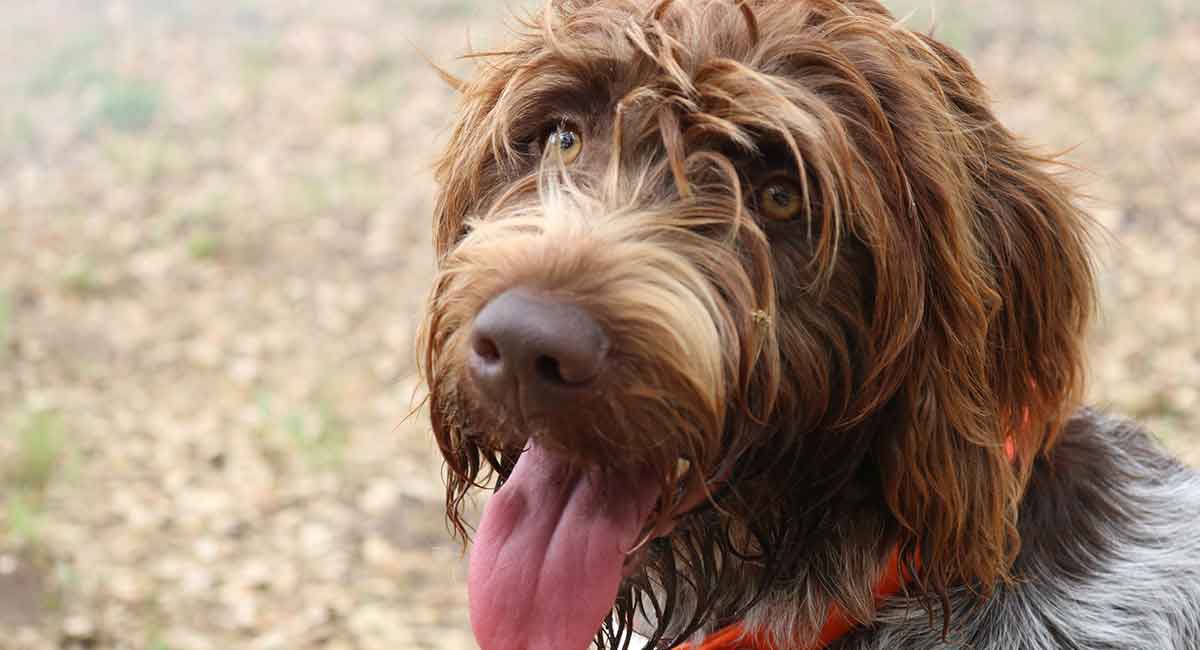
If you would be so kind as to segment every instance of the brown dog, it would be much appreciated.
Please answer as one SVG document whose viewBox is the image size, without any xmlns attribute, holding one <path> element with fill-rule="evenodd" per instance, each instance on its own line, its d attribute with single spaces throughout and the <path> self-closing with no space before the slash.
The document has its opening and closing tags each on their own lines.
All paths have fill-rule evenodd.
<svg viewBox="0 0 1200 650">
<path fill-rule="evenodd" d="M 655 647 L 670 647 L 736 625 L 722 636 L 747 647 L 926 648 L 1200 648 L 1200 542 L 1188 530 L 1200 517 L 1200 483 L 1133 427 L 1078 409 L 1083 338 L 1093 306 L 1093 273 L 1087 250 L 1087 223 L 1049 160 L 1025 147 L 994 118 L 984 89 L 960 54 L 928 36 L 908 31 L 874 0 L 562 0 L 551 3 L 509 50 L 487 53 L 477 79 L 459 82 L 463 107 L 441 163 L 434 233 L 440 265 L 421 339 L 434 431 L 449 468 L 446 512 L 465 538 L 460 506 L 470 487 L 497 487 L 475 538 L 470 570 L 472 624 L 484 650 L 582 650 L 592 641 L 614 648 L 641 624 Z M 891 565 L 904 593 L 889 598 L 877 587 Z M 833 640 L 839 619 L 854 628 Z"/>
</svg>

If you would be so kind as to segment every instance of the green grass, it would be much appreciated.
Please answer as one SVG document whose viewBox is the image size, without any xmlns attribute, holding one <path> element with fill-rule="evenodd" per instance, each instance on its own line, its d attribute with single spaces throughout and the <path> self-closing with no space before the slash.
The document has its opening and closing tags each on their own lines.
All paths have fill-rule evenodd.
<svg viewBox="0 0 1200 650">
<path fill-rule="evenodd" d="M 34 73 L 28 83 L 28 91 L 35 96 L 45 96 L 65 92 L 77 91 L 107 76 L 99 65 L 104 43 L 103 37 L 98 33 L 88 33 L 67 44 L 52 56 L 49 62 Z"/>
<path fill-rule="evenodd" d="M 8 532 L 19 545 L 36 546 L 40 538 L 41 516 L 41 508 L 35 504 L 31 498 L 23 494 L 10 494 L 7 500 L 6 520 Z"/>
<path fill-rule="evenodd" d="M 264 393 L 257 397 L 258 410 L 268 433 L 281 431 L 288 447 L 298 450 L 307 462 L 319 466 L 339 466 L 343 461 L 349 441 L 349 430 L 348 421 L 329 400 L 321 399 L 312 404 L 290 407 L 280 416 L 276 416 L 271 397 Z"/>
<path fill-rule="evenodd" d="M 191 258 L 198 260 L 206 260 L 216 258 L 220 253 L 223 247 L 223 240 L 218 234 L 210 232 L 194 233 L 188 240 L 188 253 Z"/>
<path fill-rule="evenodd" d="M 49 411 L 39 411 L 29 415 L 27 422 L 17 431 L 17 452 L 6 469 L 6 478 L 20 490 L 39 495 L 44 492 L 60 463 L 64 442 L 61 422 L 57 414 Z"/>
<path fill-rule="evenodd" d="M 225 236 L 226 223 L 224 218 L 229 209 L 218 201 L 214 200 L 203 205 L 194 207 L 178 213 L 169 220 L 165 236 L 176 238 L 184 243 L 188 254 L 192 259 L 200 261 L 216 259 L 226 253 L 229 245 Z"/>
<path fill-rule="evenodd" d="M 1110 0 L 1082 0 L 1079 4 L 1081 33 L 1087 47 L 1097 55 L 1091 67 L 1091 74 L 1097 79 L 1114 84 L 1126 90 L 1135 91 L 1145 87 L 1155 80 L 1160 71 L 1148 53 L 1151 45 L 1165 34 L 1169 27 L 1165 8 L 1157 3 L 1117 3 Z"/>
<path fill-rule="evenodd" d="M 5 512 L 8 531 L 18 542 L 33 546 L 39 541 L 45 493 L 61 462 L 64 441 L 61 423 L 57 415 L 47 411 L 39 411 L 29 415 L 26 421 L 16 430 L 16 451 L 8 462 L 1 466 L 4 491 L 8 493 L 5 505 Z"/>
<path fill-rule="evenodd" d="M 286 415 L 283 420 L 283 427 L 293 441 L 312 462 L 324 465 L 338 465 L 342 462 L 348 441 L 348 428 L 346 419 L 327 401 L 322 400 L 307 412 L 294 411 Z"/>
<path fill-rule="evenodd" d="M 123 133 L 139 133 L 151 126 L 162 111 L 162 91 L 153 83 L 124 77 L 105 66 L 111 46 L 101 33 L 88 33 L 66 45 L 51 57 L 48 63 L 36 70 L 29 79 L 27 89 L 29 95 L 36 98 L 58 95 L 76 96 L 94 92 L 97 98 L 94 113 L 84 113 L 85 120 L 83 125 L 85 129 L 101 126 Z"/>
<path fill-rule="evenodd" d="M 81 297 L 93 295 L 100 291 L 101 285 L 94 260 L 87 256 L 80 256 L 71 260 L 63 271 L 60 279 L 63 287 L 66 291 Z"/>
<path fill-rule="evenodd" d="M 35 151 L 41 146 L 41 139 L 34 119 L 28 110 L 19 110 L 9 118 L 6 123 L 0 126 L 0 152 L 10 151 L 15 155 L 27 155 L 27 152 Z"/>
<path fill-rule="evenodd" d="M 103 83 L 103 92 L 97 112 L 99 121 L 117 131 L 125 133 L 138 133 L 150 127 L 161 110 L 161 93 L 156 86 L 144 82 L 121 79 L 110 79 Z"/>
</svg>

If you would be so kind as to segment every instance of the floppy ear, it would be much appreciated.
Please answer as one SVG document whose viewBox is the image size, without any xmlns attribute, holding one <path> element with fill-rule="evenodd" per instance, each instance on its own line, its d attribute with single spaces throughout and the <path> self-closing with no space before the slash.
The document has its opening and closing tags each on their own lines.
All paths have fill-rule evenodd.
<svg viewBox="0 0 1200 650">
<path fill-rule="evenodd" d="M 434 209 L 433 238 L 436 253 L 439 259 L 451 249 L 461 235 L 464 219 L 485 200 L 483 188 L 494 187 L 499 173 L 493 141 L 496 128 L 497 104 L 507 82 L 516 69 L 512 61 L 498 61 L 482 67 L 475 77 L 466 81 L 451 77 L 446 79 L 459 93 L 455 127 L 440 158 L 435 165 L 435 177 L 439 188 Z M 436 69 L 446 78 L 446 73 Z"/>
<path fill-rule="evenodd" d="M 1034 457 L 1050 448 L 1060 427 L 1077 404 L 1082 382 L 1082 345 L 1093 304 L 1093 273 L 1088 251 L 1089 219 L 1072 204 L 1072 191 L 1049 170 L 1058 163 L 1025 148 L 994 118 L 985 91 L 958 53 L 925 36 L 915 36 L 911 54 L 929 67 L 925 92 L 909 88 L 902 95 L 924 97 L 925 123 L 894 125 L 914 223 L 905 234 L 919 261 L 906 266 L 920 324 L 907 352 L 907 373 L 891 409 L 896 423 L 891 435 L 881 437 L 879 450 L 888 507 L 904 531 L 905 552 L 916 562 L 919 588 L 925 593 L 944 593 L 949 584 L 977 584 L 984 590 L 1005 579 L 1019 546 L 1016 524 L 1017 507 Z"/>
</svg>

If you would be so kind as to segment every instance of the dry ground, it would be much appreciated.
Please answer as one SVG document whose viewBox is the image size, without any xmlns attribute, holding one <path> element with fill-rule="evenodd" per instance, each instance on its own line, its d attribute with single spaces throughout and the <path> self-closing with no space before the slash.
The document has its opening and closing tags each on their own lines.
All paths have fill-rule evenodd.
<svg viewBox="0 0 1200 650">
<path fill-rule="evenodd" d="M 493 43 L 504 5 L 483 0 L 368 0 L 353 2 L 158 0 L 40 0 L 0 4 L 0 628 L 2 648 L 255 649 L 466 649 L 462 559 L 439 520 L 440 472 L 422 420 L 402 421 L 414 390 L 412 334 L 432 264 L 427 241 L 432 182 L 427 166 L 445 132 L 453 99 L 417 55 L 421 51 L 459 71 L 469 32 L 476 44 Z M 1032 0 L 936 0 L 940 34 L 967 50 L 993 88 L 1000 112 L 1016 130 L 1056 148 L 1072 148 L 1097 215 L 1113 234 L 1103 249 L 1105 317 L 1094 338 L 1092 399 L 1141 418 L 1181 454 L 1200 461 L 1200 9 L 1193 0 L 1036 2 Z M 928 26 L 930 0 L 905 0 L 903 10 L 921 7 L 909 23 Z"/>
</svg>

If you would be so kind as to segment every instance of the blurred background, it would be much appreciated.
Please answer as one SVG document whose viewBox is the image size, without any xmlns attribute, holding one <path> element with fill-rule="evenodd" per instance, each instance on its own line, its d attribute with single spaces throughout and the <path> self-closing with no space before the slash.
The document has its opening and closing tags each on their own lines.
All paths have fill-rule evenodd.
<svg viewBox="0 0 1200 650">
<path fill-rule="evenodd" d="M 499 42 L 510 6 L 488 0 L 365 0 L 341 3 L 288 0 L 6 0 L 0 14 L 0 648 L 207 649 L 473 649 L 466 626 L 463 559 L 441 521 L 441 473 L 423 416 L 405 420 L 415 391 L 413 333 L 433 264 L 428 239 L 433 184 L 429 164 L 447 133 L 454 97 L 425 63 L 422 55 L 463 74 L 471 68 L 456 55 Z M 1190 462 L 1200 462 L 1200 3 L 1190 0 L 1041 2 L 1034 0 L 905 0 L 892 3 L 913 28 L 929 29 L 966 51 L 992 89 L 998 112 L 1014 130 L 1053 149 L 1071 150 L 1090 209 L 1111 233 L 1102 245 L 1104 316 L 1092 338 L 1091 400 L 1138 417 Z"/>
</svg>

